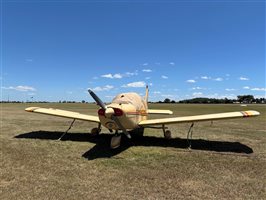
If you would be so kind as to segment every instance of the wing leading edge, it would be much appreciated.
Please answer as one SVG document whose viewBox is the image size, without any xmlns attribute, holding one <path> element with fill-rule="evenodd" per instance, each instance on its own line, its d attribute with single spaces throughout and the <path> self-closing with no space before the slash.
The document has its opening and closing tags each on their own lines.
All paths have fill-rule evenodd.
<svg viewBox="0 0 266 200">
<path fill-rule="evenodd" d="M 199 115 L 191 116 L 180 117 L 170 118 L 154 119 L 141 121 L 139 124 L 139 126 L 143 126 L 143 127 L 151 125 L 173 124 L 176 123 L 196 122 L 205 121 L 210 121 L 226 119 L 239 118 L 247 117 L 251 117 L 260 115 L 260 113 L 256 111 L 251 110 L 249 111 L 245 111 L 231 112 L 212 114 Z"/>
<path fill-rule="evenodd" d="M 77 112 L 68 111 L 64 110 L 49 108 L 31 107 L 27 108 L 26 107 L 25 111 L 30 112 L 39 113 L 49 115 L 62 117 L 67 118 L 82 120 L 87 121 L 93 122 L 100 123 L 98 116 L 94 116 L 90 115 L 81 114 Z"/>
<path fill-rule="evenodd" d="M 170 110 L 162 110 L 148 109 L 147 112 L 149 114 L 161 114 L 170 115 L 174 113 Z"/>
</svg>

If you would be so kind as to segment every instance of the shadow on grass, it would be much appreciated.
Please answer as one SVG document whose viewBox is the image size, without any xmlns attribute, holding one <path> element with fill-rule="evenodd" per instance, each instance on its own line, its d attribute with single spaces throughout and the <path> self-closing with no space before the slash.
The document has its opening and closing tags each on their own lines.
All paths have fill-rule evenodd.
<svg viewBox="0 0 266 200">
<path fill-rule="evenodd" d="M 132 135 L 132 140 L 127 139 L 123 134 L 120 148 L 114 149 L 110 149 L 110 142 L 112 134 L 103 133 L 97 136 L 93 136 L 89 134 L 83 133 L 68 133 L 60 140 L 64 141 L 68 141 L 87 142 L 95 143 L 95 146 L 87 151 L 82 156 L 88 160 L 92 160 L 98 158 L 109 158 L 116 155 L 133 146 L 142 146 L 165 147 L 171 147 L 176 148 L 187 149 L 188 147 L 187 139 L 175 138 L 168 140 L 164 138 L 157 137 L 151 136 L 136 136 Z M 199 139 L 191 139 L 192 149 L 197 150 L 202 150 L 220 152 L 243 153 L 248 154 L 254 153 L 253 152 L 252 148 L 238 142 L 214 141 L 205 140 Z M 15 136 L 15 138 L 37 139 L 54 140 L 58 140 L 63 133 L 63 132 L 40 131 L 31 132 L 22 134 Z"/>
</svg>

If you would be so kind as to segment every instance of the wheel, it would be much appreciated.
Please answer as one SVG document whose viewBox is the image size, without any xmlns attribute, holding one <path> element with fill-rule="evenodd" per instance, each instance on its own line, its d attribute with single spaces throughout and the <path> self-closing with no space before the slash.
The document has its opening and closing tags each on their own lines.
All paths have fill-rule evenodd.
<svg viewBox="0 0 266 200">
<path fill-rule="evenodd" d="M 167 139 L 171 139 L 172 138 L 171 135 L 171 131 L 170 130 L 166 130 L 164 133 L 164 137 Z"/>
<path fill-rule="evenodd" d="M 91 133 L 93 135 L 99 135 L 100 131 L 98 128 L 92 128 Z"/>
<path fill-rule="evenodd" d="M 119 147 L 120 146 L 121 138 L 121 134 L 117 135 L 115 135 L 112 137 L 110 147 L 113 149 L 115 149 Z"/>
</svg>

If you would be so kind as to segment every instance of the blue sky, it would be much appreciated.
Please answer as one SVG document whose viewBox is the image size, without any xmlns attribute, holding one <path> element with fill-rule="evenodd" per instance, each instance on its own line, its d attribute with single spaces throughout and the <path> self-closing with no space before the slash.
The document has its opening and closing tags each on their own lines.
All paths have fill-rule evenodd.
<svg viewBox="0 0 266 200">
<path fill-rule="evenodd" d="M 265 97 L 265 1 L 170 1 L 166 3 L 162 1 L 113 2 L 79 1 L 10 1 L 4 0 L 1 5 L 2 23 L 2 49 L 1 96 L 2 100 L 30 100 L 32 96 L 34 100 L 58 101 L 59 100 L 92 101 L 86 90 L 91 87 L 105 101 L 110 101 L 117 93 L 134 91 L 144 95 L 146 83 L 150 86 L 150 100 L 155 101 L 167 98 L 178 100 L 196 97 L 234 98 L 241 94 L 251 94 L 257 97 Z"/>
</svg>

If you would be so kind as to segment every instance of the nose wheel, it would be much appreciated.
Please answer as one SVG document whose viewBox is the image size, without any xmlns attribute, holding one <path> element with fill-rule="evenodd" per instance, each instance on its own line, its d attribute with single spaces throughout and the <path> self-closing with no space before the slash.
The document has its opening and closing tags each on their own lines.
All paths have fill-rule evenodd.
<svg viewBox="0 0 266 200">
<path fill-rule="evenodd" d="M 110 147 L 113 149 L 115 149 L 119 147 L 121 142 L 121 134 L 116 133 L 112 138 L 111 141 Z"/>
</svg>

